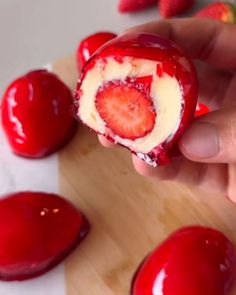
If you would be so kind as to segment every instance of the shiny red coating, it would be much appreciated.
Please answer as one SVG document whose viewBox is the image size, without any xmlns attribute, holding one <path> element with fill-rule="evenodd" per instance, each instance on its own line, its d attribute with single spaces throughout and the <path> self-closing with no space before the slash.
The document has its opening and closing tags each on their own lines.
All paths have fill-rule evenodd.
<svg viewBox="0 0 236 295">
<path fill-rule="evenodd" d="M 8 140 L 13 152 L 20 156 L 31 158 L 42 158 L 54 152 L 66 144 L 71 138 L 75 131 L 76 121 L 73 117 L 72 111 L 73 101 L 73 97 L 69 88 L 54 74 L 45 70 L 35 70 L 17 79 L 9 85 L 3 96 L 1 108 L 2 114 L 2 124 Z"/>
<path fill-rule="evenodd" d="M 180 229 L 171 235 L 147 257 L 138 270 L 134 278 L 131 295 L 136 295 L 227 295 L 235 278 L 235 251 L 233 246 L 229 240 L 220 232 L 214 229 L 197 226 L 193 226 Z"/>
<path fill-rule="evenodd" d="M 14 280 L 25 280 L 37 276 L 46 272 L 59 263 L 84 239 L 89 230 L 89 224 L 83 215 L 69 202 L 58 195 L 39 192 L 31 192 L 27 191 L 10 194 L 3 197 L 0 202 L 0 279 L 9 281 Z"/>
</svg>

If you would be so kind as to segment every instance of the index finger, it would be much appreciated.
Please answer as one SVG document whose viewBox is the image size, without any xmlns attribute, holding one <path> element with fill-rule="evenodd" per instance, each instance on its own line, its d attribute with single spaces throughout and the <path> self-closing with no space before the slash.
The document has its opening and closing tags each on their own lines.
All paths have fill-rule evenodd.
<svg viewBox="0 0 236 295">
<path fill-rule="evenodd" d="M 161 35 L 177 43 L 191 58 L 203 60 L 225 69 L 236 69 L 236 25 L 232 24 L 227 24 L 222 22 L 210 20 L 202 18 L 186 18 L 180 19 L 163 20 L 149 23 L 136 27 L 130 29 L 129 31 L 149 32 Z"/>
</svg>

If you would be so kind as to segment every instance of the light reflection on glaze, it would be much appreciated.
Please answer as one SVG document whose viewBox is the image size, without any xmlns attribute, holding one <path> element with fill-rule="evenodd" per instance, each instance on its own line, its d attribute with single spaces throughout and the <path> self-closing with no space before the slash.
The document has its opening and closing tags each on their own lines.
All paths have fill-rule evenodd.
<svg viewBox="0 0 236 295">
<path fill-rule="evenodd" d="M 153 286 L 153 290 L 152 291 L 153 295 L 163 295 L 163 289 L 164 281 L 166 277 L 165 269 L 162 269 L 160 273 L 157 276 Z"/>
<path fill-rule="evenodd" d="M 17 118 L 19 117 L 15 116 L 14 111 L 18 106 L 18 104 L 16 100 L 15 99 L 15 95 L 18 89 L 14 88 L 10 90 L 9 97 L 9 105 L 8 109 L 9 113 L 9 120 L 13 123 L 14 127 L 13 127 L 15 130 L 17 135 L 18 135 L 15 139 L 17 143 L 22 144 L 23 144 L 25 139 L 26 139 L 26 136 L 23 130 L 23 127 L 21 121 Z"/>
</svg>

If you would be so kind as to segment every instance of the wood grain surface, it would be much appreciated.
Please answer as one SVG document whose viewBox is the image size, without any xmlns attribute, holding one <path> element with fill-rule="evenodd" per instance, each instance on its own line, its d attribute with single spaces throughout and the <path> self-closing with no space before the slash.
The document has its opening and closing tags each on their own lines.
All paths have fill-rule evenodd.
<svg viewBox="0 0 236 295">
<path fill-rule="evenodd" d="M 139 264 L 147 253 L 177 228 L 187 225 L 198 224 L 214 227 L 222 231 L 236 244 L 236 206 L 220 196 L 201 191 L 195 187 L 189 187 L 175 183 L 167 182 L 159 182 L 139 176 L 134 170 L 132 166 L 130 154 L 127 150 L 119 148 L 108 150 L 99 144 L 96 136 L 85 127 L 79 126 L 77 134 L 67 147 L 59 153 L 60 177 L 60 188 L 62 193 L 82 210 L 88 218 L 92 226 L 91 232 L 87 239 L 70 255 L 65 264 L 67 295 L 130 295 L 130 286 L 133 275 Z M 75 87 L 77 76 L 74 56 L 58 61 L 54 66 L 54 70 L 71 88 Z M 236 295 L 236 288 L 231 294 Z"/>
</svg>

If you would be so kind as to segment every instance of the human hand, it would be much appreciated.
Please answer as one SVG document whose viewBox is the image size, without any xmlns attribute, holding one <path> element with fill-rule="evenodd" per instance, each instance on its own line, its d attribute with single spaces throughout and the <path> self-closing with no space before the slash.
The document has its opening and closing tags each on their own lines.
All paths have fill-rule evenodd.
<svg viewBox="0 0 236 295">
<path fill-rule="evenodd" d="M 236 40 L 236 25 L 227 24 L 210 20 L 190 18 L 187 19 L 177 19 L 160 21 L 147 24 L 131 29 L 133 31 L 154 33 L 168 38 L 180 45 L 187 55 L 195 61 L 199 78 L 200 88 L 199 100 L 207 104 L 212 111 L 208 114 L 197 119 L 190 125 L 181 138 L 179 142 L 180 149 L 184 157 L 174 160 L 170 165 L 153 168 L 133 155 L 133 161 L 135 169 L 141 174 L 145 176 L 149 176 L 158 180 L 175 180 L 204 187 L 206 189 L 217 191 L 225 194 L 232 200 L 236 202 Z M 106 146 L 111 146 L 111 144 L 101 136 L 99 136 L 101 143 Z"/>
</svg>

